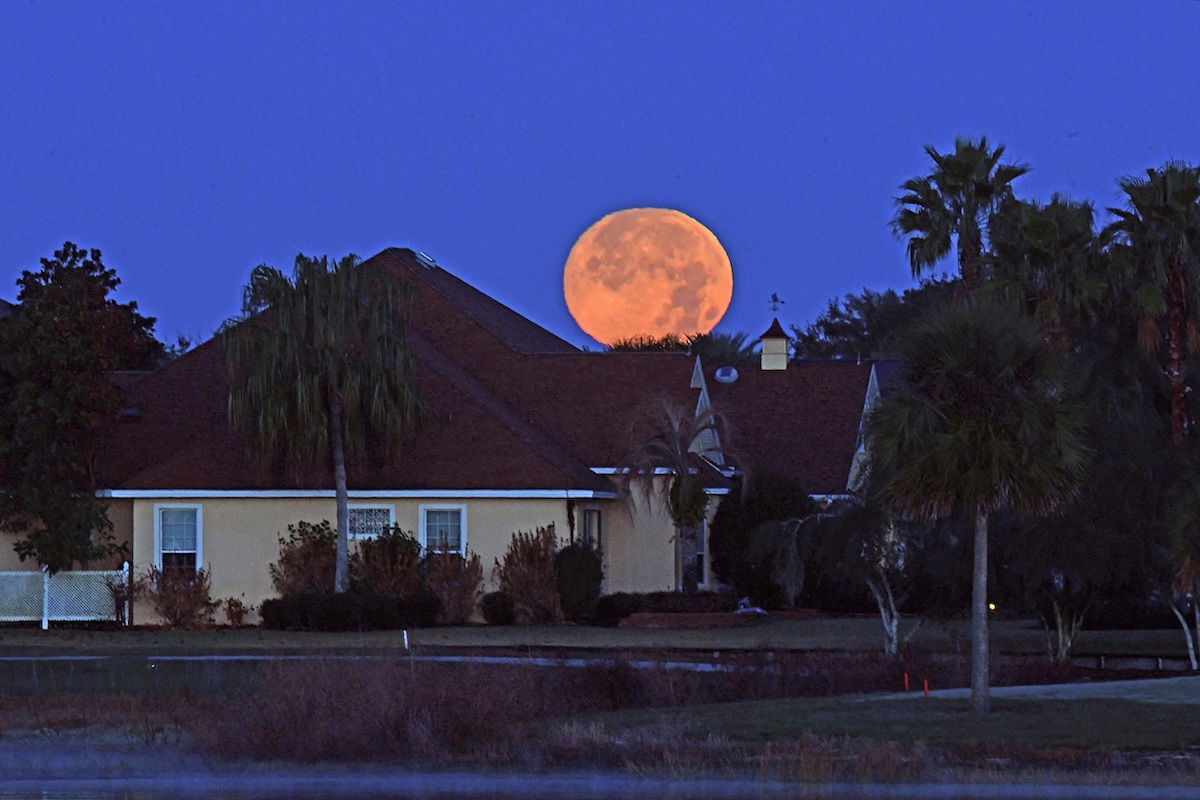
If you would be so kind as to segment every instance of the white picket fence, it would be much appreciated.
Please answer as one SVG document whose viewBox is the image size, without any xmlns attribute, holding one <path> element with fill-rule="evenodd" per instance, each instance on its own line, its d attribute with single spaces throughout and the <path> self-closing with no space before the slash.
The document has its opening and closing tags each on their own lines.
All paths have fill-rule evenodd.
<svg viewBox="0 0 1200 800">
<path fill-rule="evenodd" d="M 48 571 L 34 572 L 0 572 L 0 622 L 41 621 L 43 630 L 47 629 L 50 621 L 120 621 L 128 625 L 128 611 L 117 612 L 113 586 L 127 585 L 129 577 L 129 566 L 127 562 L 121 570 L 95 571 L 65 571 L 51 575 Z"/>
</svg>

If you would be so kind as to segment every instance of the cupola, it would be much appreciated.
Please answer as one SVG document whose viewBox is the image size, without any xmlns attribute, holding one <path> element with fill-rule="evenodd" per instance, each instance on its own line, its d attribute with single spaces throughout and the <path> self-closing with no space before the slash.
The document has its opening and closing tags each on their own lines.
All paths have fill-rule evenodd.
<svg viewBox="0 0 1200 800">
<path fill-rule="evenodd" d="M 786 370 L 789 357 L 789 338 L 776 317 L 766 332 L 761 335 L 761 369 L 765 371 L 772 370 Z"/>
</svg>

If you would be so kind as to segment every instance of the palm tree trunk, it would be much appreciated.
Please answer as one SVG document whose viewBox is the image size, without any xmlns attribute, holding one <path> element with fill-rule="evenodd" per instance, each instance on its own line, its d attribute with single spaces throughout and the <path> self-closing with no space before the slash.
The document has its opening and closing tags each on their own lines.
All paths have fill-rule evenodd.
<svg viewBox="0 0 1200 800">
<path fill-rule="evenodd" d="M 335 485 L 337 532 L 334 593 L 345 593 L 348 589 L 348 536 L 349 520 L 347 480 L 345 462 L 345 450 L 343 434 L 343 410 L 340 398 L 336 397 L 331 398 L 330 415 L 330 439 Z"/>
<path fill-rule="evenodd" d="M 1167 293 L 1167 320 L 1168 324 L 1167 341 L 1168 353 L 1167 372 L 1170 383 L 1171 402 L 1170 415 L 1172 440 L 1175 445 L 1182 444 L 1190 422 L 1187 406 L 1184 374 L 1185 366 L 1187 331 L 1187 301 L 1186 274 L 1181 258 L 1172 257 L 1170 266 Z"/>
<path fill-rule="evenodd" d="M 988 656 L 989 646 L 988 636 L 987 577 L 988 515 L 985 510 L 976 511 L 973 571 L 972 626 L 971 698 L 973 710 L 981 714 L 987 714 L 989 710 L 988 684 L 989 678 Z"/>
<path fill-rule="evenodd" d="M 697 559 L 698 527 L 680 525 L 677 529 L 677 536 L 680 546 L 681 572 L 681 580 L 683 592 L 689 594 L 697 593 L 699 582 Z"/>
<path fill-rule="evenodd" d="M 978 262 L 983 244 L 972 237 L 963 237 L 960 233 L 958 243 L 958 251 L 960 274 L 963 280 L 963 286 L 966 298 L 971 300 L 980 283 L 980 271 Z"/>
</svg>

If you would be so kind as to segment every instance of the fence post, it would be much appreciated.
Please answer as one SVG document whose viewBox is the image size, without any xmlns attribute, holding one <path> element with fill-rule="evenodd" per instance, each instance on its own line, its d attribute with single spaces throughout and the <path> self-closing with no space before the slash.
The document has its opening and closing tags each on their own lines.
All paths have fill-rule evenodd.
<svg viewBox="0 0 1200 800">
<path fill-rule="evenodd" d="M 127 607 L 125 617 L 125 624 L 128 628 L 133 626 L 134 603 L 133 590 L 133 566 L 131 562 L 127 561 L 123 564 L 126 574 L 126 578 L 127 584 L 126 589 Z"/>
<path fill-rule="evenodd" d="M 50 577 L 48 567 L 44 564 L 42 568 L 43 578 L 43 590 L 42 621 L 41 626 L 43 631 L 48 630 L 49 614 L 49 595 Z"/>
</svg>

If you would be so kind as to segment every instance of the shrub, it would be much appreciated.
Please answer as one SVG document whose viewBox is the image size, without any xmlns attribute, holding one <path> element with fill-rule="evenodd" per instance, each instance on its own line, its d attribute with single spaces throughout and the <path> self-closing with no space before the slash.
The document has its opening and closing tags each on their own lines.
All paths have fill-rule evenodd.
<svg viewBox="0 0 1200 800">
<path fill-rule="evenodd" d="M 469 622 L 474 614 L 482 591 L 483 569 L 480 557 L 473 553 L 466 558 L 456 553 L 430 553 L 426 560 L 426 582 L 428 590 L 440 600 L 441 620 L 444 624 L 459 625 Z"/>
<path fill-rule="evenodd" d="M 617 626 L 621 620 L 630 615 L 644 610 L 648 604 L 644 595 L 621 592 L 601 596 L 597 601 L 593 616 L 595 622 L 600 625 L 607 626 Z"/>
<path fill-rule="evenodd" d="M 441 599 L 434 593 L 428 590 L 423 590 L 411 595 L 397 600 L 399 627 L 407 628 L 432 627 L 437 624 L 443 610 Z"/>
<path fill-rule="evenodd" d="M 280 630 L 305 630 L 330 632 L 368 630 L 393 630 L 402 628 L 429 627 L 435 624 L 440 607 L 440 600 L 426 590 L 404 598 L 375 594 L 329 593 L 292 595 L 282 598 L 264 600 L 261 610 L 262 624 L 265 628 Z"/>
<path fill-rule="evenodd" d="M 562 617 L 555 573 L 555 557 L 558 545 L 554 525 L 550 524 L 533 532 L 515 532 L 502 562 L 497 562 L 492 573 L 500 589 L 512 600 L 517 621 L 523 624 L 543 624 L 555 621 Z"/>
<path fill-rule="evenodd" d="M 560 550 L 555 559 L 557 588 L 563 612 L 568 619 L 577 620 L 588 617 L 592 612 L 600 593 L 603 576 L 601 556 L 594 548 L 580 544 L 572 544 Z"/>
<path fill-rule="evenodd" d="M 816 504 L 798 482 L 786 477 L 766 475 L 759 477 L 744 489 L 737 484 L 720 503 L 711 523 L 708 544 L 714 573 L 721 582 L 732 584 L 738 596 L 748 596 L 757 604 L 767 608 L 778 608 L 782 603 L 782 592 L 772 579 L 772 565 L 770 556 L 754 557 L 751 545 L 755 530 L 765 522 L 807 517 L 816 511 Z"/>
<path fill-rule="evenodd" d="M 114 620 L 118 625 L 129 625 L 129 605 L 146 591 L 147 585 L 147 580 L 146 576 L 135 577 L 125 571 L 121 577 L 110 577 L 105 579 L 105 584 L 113 604 Z"/>
<path fill-rule="evenodd" d="M 376 594 L 399 598 L 415 594 L 422 589 L 422 581 L 420 568 L 421 546 L 415 534 L 394 526 L 374 538 L 360 541 L 356 551 L 350 558 L 350 568 L 353 591 L 364 594 Z"/>
<path fill-rule="evenodd" d="M 513 602 L 503 591 L 495 591 L 483 595 L 481 602 L 481 612 L 488 625 L 511 625 L 515 623 L 516 617 Z"/>
<path fill-rule="evenodd" d="M 282 597 L 298 594 L 309 594 L 327 592 L 333 587 L 336 563 L 336 533 L 327 521 L 312 523 L 302 521 L 288 527 L 288 537 L 279 536 L 280 554 L 278 561 L 269 567 L 272 583 L 277 593 Z"/>
<path fill-rule="evenodd" d="M 299 595 L 290 595 L 284 598 L 270 598 L 263 601 L 260 608 L 261 625 L 265 628 L 275 630 L 291 630 L 300 628 L 298 607 L 299 603 Z"/>
<path fill-rule="evenodd" d="M 154 610 L 170 627 L 192 629 L 212 624 L 215 609 L 222 603 L 211 599 L 211 583 L 209 571 L 205 568 L 194 572 L 187 570 L 162 570 L 152 565 L 147 574 L 149 600 Z"/>
<path fill-rule="evenodd" d="M 644 605 L 641 611 L 652 613 L 717 613 L 732 612 L 737 609 L 737 599 L 730 595 L 723 595 L 712 592 L 700 592 L 692 594 L 683 594 L 676 592 L 655 592 L 644 596 Z"/>
<path fill-rule="evenodd" d="M 233 597 L 231 596 L 221 601 L 223 608 L 225 617 L 227 624 L 233 627 L 239 627 L 243 625 L 246 617 L 253 609 L 251 606 L 247 606 L 241 597 Z"/>
</svg>

